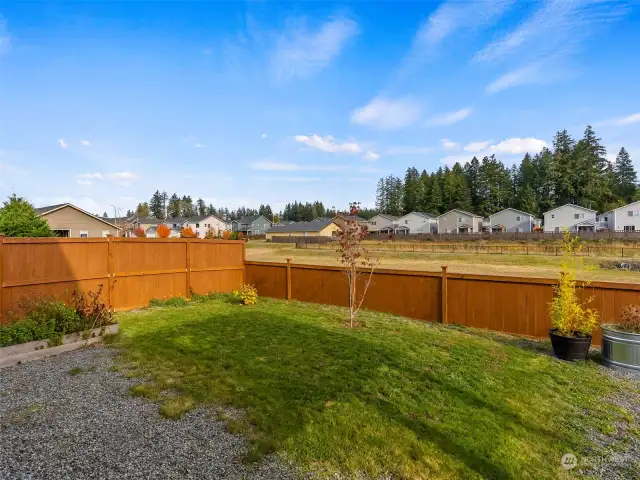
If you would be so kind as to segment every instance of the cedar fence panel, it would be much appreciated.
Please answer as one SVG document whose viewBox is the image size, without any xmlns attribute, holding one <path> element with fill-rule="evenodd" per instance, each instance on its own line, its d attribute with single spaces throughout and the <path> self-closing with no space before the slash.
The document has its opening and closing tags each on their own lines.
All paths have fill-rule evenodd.
<svg viewBox="0 0 640 480">
<path fill-rule="evenodd" d="M 103 284 L 103 301 L 116 311 L 146 306 L 152 298 L 163 298 L 175 296 L 189 296 L 191 291 L 198 293 L 207 293 L 212 291 L 227 292 L 237 288 L 244 280 L 244 241 L 232 241 L 181 239 L 110 238 L 0 238 L 0 322 L 6 321 L 8 312 L 17 310 L 21 298 L 32 295 L 53 295 L 69 301 L 73 290 L 95 291 Z"/>
<path fill-rule="evenodd" d="M 443 306 L 446 301 L 448 323 L 492 330 L 531 337 L 545 338 L 551 325 L 547 306 L 554 296 L 553 287 L 558 281 L 547 279 L 446 273 L 446 288 L 443 295 L 443 273 L 380 269 L 375 271 L 371 285 L 363 304 L 363 308 L 395 314 L 426 321 L 443 322 Z M 277 298 L 287 298 L 287 282 L 291 281 L 291 299 L 316 303 L 346 306 L 348 299 L 346 280 L 339 267 L 291 264 L 288 277 L 286 264 L 267 262 L 245 262 L 246 282 L 254 284 L 258 290 L 259 295 Z M 604 282 L 594 282 L 587 285 L 582 292 L 583 298 L 593 298 L 589 306 L 596 309 L 602 322 L 611 323 L 619 320 L 622 308 L 629 304 L 640 304 L 640 284 L 631 284 Z M 597 328 L 593 333 L 593 343 L 598 346 L 601 341 L 600 332 Z"/>
</svg>

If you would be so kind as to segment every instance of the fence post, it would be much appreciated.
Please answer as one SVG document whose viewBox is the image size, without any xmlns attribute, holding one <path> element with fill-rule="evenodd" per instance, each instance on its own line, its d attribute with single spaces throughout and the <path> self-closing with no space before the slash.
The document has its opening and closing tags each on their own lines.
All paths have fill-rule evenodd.
<svg viewBox="0 0 640 480">
<path fill-rule="evenodd" d="M 286 272 L 286 300 L 288 301 L 292 299 L 292 295 L 291 268 L 291 262 L 292 258 L 287 258 L 286 261 L 287 261 Z"/>
<path fill-rule="evenodd" d="M 2 300 L 3 296 L 3 283 L 4 279 L 3 274 L 4 267 L 3 260 L 3 253 L 4 235 L 0 234 L 0 324 L 4 323 L 3 322 L 3 304 Z"/>
<path fill-rule="evenodd" d="M 191 261 L 190 242 L 190 238 L 185 238 L 186 248 L 186 298 L 191 298 L 190 273 L 191 271 Z"/>
<path fill-rule="evenodd" d="M 448 324 L 448 301 L 447 270 L 448 266 L 444 265 L 442 268 L 441 286 L 442 296 L 442 324 Z"/>
<path fill-rule="evenodd" d="M 108 307 L 110 311 L 113 311 L 112 292 L 112 278 L 113 274 L 112 263 L 112 247 L 111 236 L 107 236 L 107 244 L 108 249 L 107 256 L 107 274 L 108 272 L 107 279 L 107 295 Z"/>
</svg>

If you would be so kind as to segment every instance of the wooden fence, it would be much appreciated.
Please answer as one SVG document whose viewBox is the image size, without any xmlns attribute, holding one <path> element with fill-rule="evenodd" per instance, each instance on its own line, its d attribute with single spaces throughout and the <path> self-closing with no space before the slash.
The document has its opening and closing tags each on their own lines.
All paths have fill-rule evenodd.
<svg viewBox="0 0 640 480">
<path fill-rule="evenodd" d="M 146 306 L 152 298 L 164 298 L 176 296 L 189 297 L 191 293 L 228 292 L 239 286 L 244 281 L 244 257 L 245 245 L 243 241 L 184 239 L 106 238 L 0 238 L 0 322 L 6 319 L 6 313 L 16 309 L 21 298 L 30 295 L 54 295 L 60 298 L 68 298 L 73 290 L 96 291 L 103 284 L 104 301 L 116 311 L 131 309 Z"/>
<path fill-rule="evenodd" d="M 367 243 L 367 250 L 371 252 L 420 252 L 454 254 L 483 254 L 516 255 L 563 256 L 562 246 L 552 245 L 526 244 L 507 244 L 503 245 L 487 244 L 477 244 L 460 242 L 445 244 L 440 244 L 428 242 L 409 242 L 403 243 L 395 242 Z M 640 247 L 611 245 L 583 245 L 581 251 L 575 255 L 582 256 L 626 258 L 640 258 Z M 337 246 L 333 244 L 296 243 L 296 249 L 336 250 Z"/>
<path fill-rule="evenodd" d="M 482 328 L 519 335 L 544 338 L 551 325 L 548 313 L 548 305 L 553 297 L 553 287 L 558 281 L 548 279 L 448 273 L 444 266 L 441 272 L 424 272 L 386 269 L 377 270 L 364 302 L 364 308 L 405 316 L 416 319 Z M 344 306 L 348 306 L 348 295 L 345 277 L 338 267 L 249 261 L 245 263 L 246 282 L 256 286 L 260 296 Z M 582 291 L 583 297 L 594 297 L 590 305 L 598 311 L 600 319 L 606 323 L 618 321 L 621 309 L 628 304 L 640 304 L 640 284 L 593 282 Z M 592 336 L 594 345 L 600 345 L 600 333 L 597 329 Z"/>
<path fill-rule="evenodd" d="M 489 240 L 520 241 L 538 241 L 561 240 L 564 232 L 502 232 L 460 233 L 421 233 L 404 235 L 402 234 L 379 234 L 372 232 L 367 235 L 367 239 L 374 240 L 397 240 L 404 241 L 408 240 L 427 241 L 466 241 Z M 617 240 L 635 242 L 640 241 L 640 231 L 608 231 L 587 231 L 571 232 L 572 236 L 577 236 L 584 240 Z"/>
</svg>

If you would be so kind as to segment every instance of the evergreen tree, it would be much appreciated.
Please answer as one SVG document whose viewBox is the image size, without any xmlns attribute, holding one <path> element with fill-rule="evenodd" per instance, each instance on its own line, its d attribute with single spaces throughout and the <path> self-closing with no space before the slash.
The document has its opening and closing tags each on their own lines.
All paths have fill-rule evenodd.
<svg viewBox="0 0 640 480">
<path fill-rule="evenodd" d="M 428 210 L 429 211 L 434 214 L 439 214 L 444 213 L 443 191 L 444 179 L 444 170 L 440 167 L 436 173 L 432 175 L 431 189 L 429 201 Z"/>
<path fill-rule="evenodd" d="M 181 210 L 182 212 L 180 197 L 175 193 L 169 198 L 167 210 L 167 214 L 169 218 L 176 218 L 181 216 Z"/>
<path fill-rule="evenodd" d="M 181 208 L 180 216 L 185 217 L 193 217 L 196 213 L 191 196 L 184 195 L 181 200 L 180 204 Z"/>
<path fill-rule="evenodd" d="M 165 219 L 165 210 L 164 206 L 163 195 L 157 190 L 156 190 L 149 202 L 149 209 L 152 216 L 158 219 Z"/>
<path fill-rule="evenodd" d="M 479 175 L 480 163 L 476 156 L 474 156 L 471 161 L 466 163 L 464 167 L 464 171 L 468 186 L 470 191 L 471 201 L 472 205 L 478 205 L 479 201 L 478 180 Z"/>
<path fill-rule="evenodd" d="M 376 194 L 376 201 L 375 205 L 376 209 L 382 213 L 387 213 L 388 209 L 388 202 L 387 185 L 384 178 L 380 178 L 377 185 Z"/>
<path fill-rule="evenodd" d="M 432 182 L 431 178 L 427 172 L 423 170 L 420 176 L 420 197 L 418 200 L 418 211 L 426 213 L 431 213 L 429 206 L 431 191 Z"/>
<path fill-rule="evenodd" d="M 517 208 L 527 213 L 531 213 L 537 216 L 538 214 L 538 203 L 533 190 L 530 184 L 525 184 L 519 192 L 518 204 Z"/>
<path fill-rule="evenodd" d="M 556 132 L 553 141 L 552 174 L 554 181 L 555 205 L 562 205 L 568 203 L 577 203 L 577 174 L 576 170 L 577 166 L 574 151 L 575 142 L 566 130 Z"/>
<path fill-rule="evenodd" d="M 209 216 L 210 215 L 216 215 L 217 217 L 218 213 L 215 208 L 211 203 L 206 207 L 206 211 L 205 215 Z"/>
<path fill-rule="evenodd" d="M 406 172 L 403 188 L 403 196 L 402 200 L 403 206 L 403 213 L 407 214 L 418 210 L 419 201 L 422 196 L 422 188 L 420 180 L 420 175 L 418 171 L 415 167 L 409 167 Z"/>
<path fill-rule="evenodd" d="M 634 198 L 635 193 L 638 188 L 637 184 L 638 180 L 637 174 L 629 154 L 623 146 L 617 155 L 613 169 L 613 173 L 616 189 L 616 193 L 621 200 L 626 204 L 631 202 Z"/>
<path fill-rule="evenodd" d="M 264 211 L 263 215 L 270 220 L 273 221 L 273 217 L 274 217 L 272 210 L 269 204 L 267 204 L 264 209 Z"/>
<path fill-rule="evenodd" d="M 144 203 L 139 203 L 136 208 L 135 214 L 140 217 L 147 217 L 151 216 L 150 208 L 148 203 L 146 202 L 142 202 Z"/>
<path fill-rule="evenodd" d="M 207 214 L 207 208 L 205 202 L 202 198 L 198 198 L 198 199 L 196 203 L 197 215 L 202 216 L 206 216 Z"/>
<path fill-rule="evenodd" d="M 0 209 L 0 234 L 10 237 L 51 237 L 55 235 L 50 229 L 47 221 L 39 216 L 32 205 L 23 198 L 19 197 L 14 193 L 5 201 Z"/>
</svg>

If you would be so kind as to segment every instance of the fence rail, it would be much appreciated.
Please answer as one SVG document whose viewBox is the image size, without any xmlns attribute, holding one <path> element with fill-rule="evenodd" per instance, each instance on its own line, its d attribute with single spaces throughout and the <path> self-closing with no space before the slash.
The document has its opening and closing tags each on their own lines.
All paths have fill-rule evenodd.
<svg viewBox="0 0 640 480">
<path fill-rule="evenodd" d="M 532 245 L 528 244 L 516 245 L 499 245 L 456 243 L 440 244 L 426 242 L 412 242 L 408 243 L 392 242 L 366 245 L 368 250 L 374 252 L 421 252 L 451 254 L 481 254 L 516 255 L 561 256 L 563 251 L 561 246 L 547 245 Z M 595 246 L 583 246 L 577 255 L 581 256 L 627 258 L 640 258 L 640 247 L 599 245 Z M 321 244 L 297 243 L 296 248 L 301 249 L 336 250 L 336 244 Z"/>
<path fill-rule="evenodd" d="M 426 272 L 384 269 L 376 270 L 370 287 L 363 304 L 364 308 L 400 315 L 421 320 L 464 325 L 532 337 L 546 337 L 551 324 L 548 312 L 548 304 L 552 299 L 557 281 L 552 279 L 462 274 L 447 272 L 447 267 L 443 267 L 441 272 Z M 277 298 L 344 306 L 348 306 L 348 294 L 346 280 L 339 267 L 247 261 L 245 265 L 246 281 L 257 286 L 259 295 Z M 583 299 L 593 298 L 589 307 L 596 309 L 603 324 L 619 321 L 621 311 L 627 304 L 640 304 L 640 284 L 629 284 L 605 282 L 591 282 L 580 292 Z M 600 331 L 593 331 L 593 344 L 600 345 Z"/>
<path fill-rule="evenodd" d="M 404 235 L 400 234 L 379 234 L 371 232 L 367 235 L 367 239 L 374 240 L 403 240 L 444 241 L 467 241 L 488 240 L 533 241 L 562 240 L 563 232 L 497 232 L 491 233 L 487 232 L 477 233 L 424 233 Z M 576 236 L 585 240 L 615 240 L 640 241 L 640 231 L 581 231 L 577 232 L 571 232 L 572 236 Z"/>
<path fill-rule="evenodd" d="M 95 291 L 102 285 L 103 301 L 111 308 L 117 311 L 147 306 L 151 298 L 163 298 L 175 296 L 189 297 L 192 293 L 207 293 L 213 291 L 230 292 L 244 281 L 244 241 L 184 239 L 115 238 L 0 238 L 0 323 L 7 320 L 7 312 L 16 310 L 22 298 L 32 295 L 53 295 L 65 300 L 73 290 Z"/>
</svg>

